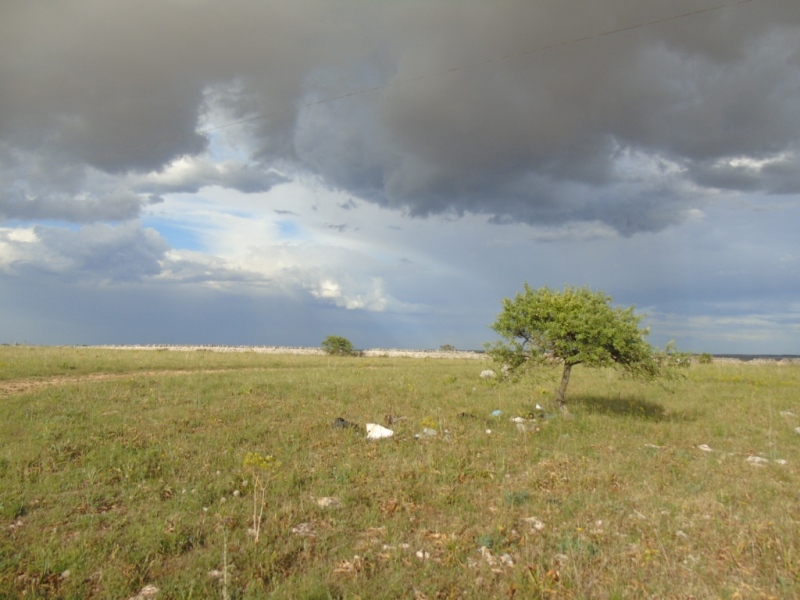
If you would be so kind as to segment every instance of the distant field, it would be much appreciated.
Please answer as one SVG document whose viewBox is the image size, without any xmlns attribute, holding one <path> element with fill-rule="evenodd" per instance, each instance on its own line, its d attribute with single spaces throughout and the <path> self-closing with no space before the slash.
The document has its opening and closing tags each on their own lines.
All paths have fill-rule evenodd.
<svg viewBox="0 0 800 600">
<path fill-rule="evenodd" d="M 0 598 L 264 598 L 800 598 L 800 365 L 788 362 L 693 364 L 685 381 L 668 389 L 620 380 L 613 372 L 575 369 L 568 393 L 573 420 L 556 417 L 551 403 L 555 372 L 509 385 L 478 377 L 490 364 L 473 356 L 450 356 L 447 360 L 388 354 L 347 358 L 274 352 L 2 346 L 0 354 Z M 368 421 L 392 428 L 394 438 L 370 441 L 364 438 Z M 355 429 L 332 426 L 338 417 L 355 424 Z M 536 418 L 518 428 L 512 417 Z"/>
</svg>

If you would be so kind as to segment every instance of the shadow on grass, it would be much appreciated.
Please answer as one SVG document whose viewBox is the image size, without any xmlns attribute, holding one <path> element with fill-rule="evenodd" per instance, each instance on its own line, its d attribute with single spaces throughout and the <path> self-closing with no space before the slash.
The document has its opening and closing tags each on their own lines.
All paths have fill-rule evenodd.
<svg viewBox="0 0 800 600">
<path fill-rule="evenodd" d="M 635 397 L 619 395 L 615 397 L 580 395 L 572 398 L 571 403 L 582 406 L 588 413 L 633 417 L 645 420 L 682 422 L 695 421 L 699 415 L 689 412 L 683 411 L 668 411 L 660 404 Z"/>
</svg>

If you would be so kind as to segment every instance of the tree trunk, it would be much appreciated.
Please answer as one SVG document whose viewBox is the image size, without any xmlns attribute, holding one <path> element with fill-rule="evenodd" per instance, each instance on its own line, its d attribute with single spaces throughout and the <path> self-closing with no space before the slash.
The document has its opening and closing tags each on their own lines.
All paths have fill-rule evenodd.
<svg viewBox="0 0 800 600">
<path fill-rule="evenodd" d="M 570 376 L 572 365 L 565 361 L 561 381 L 557 390 L 556 400 L 558 407 L 562 414 L 568 414 L 569 412 L 566 403 L 565 395 Z"/>
</svg>

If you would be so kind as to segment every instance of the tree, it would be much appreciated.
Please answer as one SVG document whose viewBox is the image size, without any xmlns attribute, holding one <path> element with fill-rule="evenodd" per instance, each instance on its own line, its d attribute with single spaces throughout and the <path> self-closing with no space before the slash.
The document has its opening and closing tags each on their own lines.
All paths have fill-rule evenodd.
<svg viewBox="0 0 800 600">
<path fill-rule="evenodd" d="M 330 355 L 349 356 L 355 354 L 353 344 L 346 338 L 339 336 L 330 335 L 325 338 L 321 344 L 323 351 Z"/>
<path fill-rule="evenodd" d="M 580 364 L 590 367 L 617 367 L 634 378 L 651 381 L 657 378 L 674 376 L 676 367 L 689 364 L 688 355 L 676 352 L 671 342 L 663 352 L 653 348 L 645 339 L 650 331 L 638 328 L 642 316 L 634 315 L 634 308 L 611 307 L 611 297 L 600 291 L 594 291 L 586 287 L 565 287 L 563 292 L 546 287 L 533 289 L 526 282 L 523 292 L 510 299 L 503 299 L 503 309 L 492 327 L 504 340 L 487 345 L 487 353 L 512 371 L 536 365 L 557 363 L 563 366 L 561 380 L 556 393 L 556 400 L 560 410 L 566 413 L 566 391 L 572 368 Z"/>
</svg>

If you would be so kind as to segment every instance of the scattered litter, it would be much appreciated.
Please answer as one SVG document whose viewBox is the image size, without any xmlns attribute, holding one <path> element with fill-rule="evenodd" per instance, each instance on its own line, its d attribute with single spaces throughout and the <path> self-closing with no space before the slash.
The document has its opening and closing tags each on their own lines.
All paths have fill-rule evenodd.
<svg viewBox="0 0 800 600">
<path fill-rule="evenodd" d="M 545 528 L 545 524 L 540 520 L 536 517 L 528 517 L 523 519 L 524 522 L 530 525 L 533 529 L 537 531 L 541 531 Z"/>
<path fill-rule="evenodd" d="M 358 425 L 340 417 L 335 419 L 332 425 L 333 428 L 350 429 L 358 429 L 359 427 Z"/>
<path fill-rule="evenodd" d="M 364 565 L 363 559 L 358 555 L 354 555 L 353 560 L 349 561 L 345 560 L 340 562 L 333 571 L 334 573 L 349 574 L 357 573 L 363 569 Z"/>
<path fill-rule="evenodd" d="M 497 376 L 496 372 L 490 369 L 486 369 L 488 370 L 483 370 L 480 374 L 480 378 L 487 379 L 496 378 Z"/>
<path fill-rule="evenodd" d="M 492 432 L 492 430 L 490 429 L 486 429 L 486 434 L 491 434 Z"/>
<path fill-rule="evenodd" d="M 339 499 L 335 497 L 321 497 L 316 500 L 317 505 L 322 508 L 336 509 L 341 507 L 341 503 Z"/>
<path fill-rule="evenodd" d="M 644 444 L 644 447 L 654 449 L 660 450 L 666 448 L 666 446 L 661 446 L 653 444 L 651 444 L 647 443 L 649 444 Z"/>
<path fill-rule="evenodd" d="M 785 417 L 797 417 L 797 415 L 789 411 L 781 411 L 780 414 Z"/>
<path fill-rule="evenodd" d="M 522 417 L 514 417 L 509 420 L 515 423 L 517 430 L 523 432 L 535 432 L 539 430 L 534 419 L 526 419 Z"/>
<path fill-rule="evenodd" d="M 714 450 L 707 445 L 705 444 L 700 444 L 702 445 L 698 445 L 697 448 L 705 452 L 713 452 Z"/>
<path fill-rule="evenodd" d="M 545 409 L 542 408 L 544 407 L 541 407 L 538 403 L 535 405 L 535 409 L 540 411 Z"/>
<path fill-rule="evenodd" d="M 510 554 L 506 553 L 498 557 L 493 554 L 490 549 L 484 546 L 480 547 L 481 558 L 491 569 L 495 573 L 501 573 L 504 568 L 514 568 L 514 562 L 513 558 Z M 468 566 L 472 568 L 478 568 L 480 561 L 473 559 L 468 559 Z"/>
<path fill-rule="evenodd" d="M 569 561 L 569 556 L 563 553 L 559 553 L 554 556 L 553 561 L 555 565 L 561 566 L 565 566 Z"/>
<path fill-rule="evenodd" d="M 224 572 L 218 569 L 212 569 L 207 573 L 208 577 L 209 577 L 213 579 L 223 579 L 224 577 Z"/>
<path fill-rule="evenodd" d="M 8 530 L 9 528 L 12 532 L 23 525 L 23 520 L 18 518 L 12 523 L 8 525 Z"/>
<path fill-rule="evenodd" d="M 755 466 L 763 466 L 771 462 L 780 465 L 784 465 L 788 464 L 788 461 L 784 459 L 775 459 L 771 461 L 768 459 L 758 456 L 752 455 L 747 457 L 746 461 L 751 464 Z"/>
<path fill-rule="evenodd" d="M 66 579 L 71 575 L 71 571 L 68 569 L 59 574 L 61 579 Z"/>
<path fill-rule="evenodd" d="M 302 537 L 316 537 L 316 531 L 314 527 L 313 523 L 308 522 L 304 522 L 297 525 L 290 530 L 292 534 Z"/>
<path fill-rule="evenodd" d="M 155 598 L 159 591 L 159 589 L 154 585 L 147 585 L 142 588 L 138 594 L 129 598 L 128 600 L 151 600 Z"/>
<path fill-rule="evenodd" d="M 421 433 L 415 434 L 414 438 L 417 439 L 428 437 L 432 437 L 437 436 L 438 432 L 434 429 L 426 427 L 422 431 Z"/>
<path fill-rule="evenodd" d="M 505 567 L 514 567 L 514 560 L 510 554 L 504 554 L 499 557 L 495 556 L 486 546 L 481 546 L 481 556 L 487 563 L 491 567 L 498 565 Z"/>
<path fill-rule="evenodd" d="M 675 534 L 677 538 L 678 537 L 684 539 L 688 539 L 689 537 L 686 533 L 681 530 L 677 530 Z"/>
<path fill-rule="evenodd" d="M 647 517 L 642 513 L 637 510 L 633 510 L 630 516 L 632 518 L 637 518 L 643 520 L 647 520 Z"/>
<path fill-rule="evenodd" d="M 799 434 L 800 434 L 800 427 L 796 427 L 794 431 Z"/>
<path fill-rule="evenodd" d="M 502 410 L 498 409 L 494 410 L 491 414 L 493 417 L 497 417 L 502 416 L 503 413 Z"/>
<path fill-rule="evenodd" d="M 424 561 L 429 559 L 430 558 L 430 554 L 426 551 L 420 550 L 418 550 L 415 555 L 419 560 Z"/>
<path fill-rule="evenodd" d="M 366 423 L 367 437 L 369 439 L 382 439 L 392 437 L 395 432 L 378 424 L 372 423 Z"/>
</svg>

